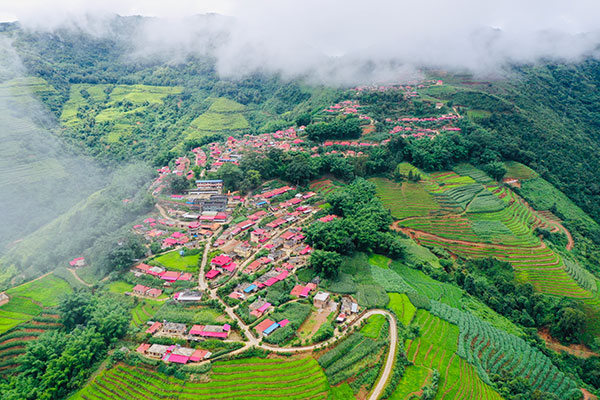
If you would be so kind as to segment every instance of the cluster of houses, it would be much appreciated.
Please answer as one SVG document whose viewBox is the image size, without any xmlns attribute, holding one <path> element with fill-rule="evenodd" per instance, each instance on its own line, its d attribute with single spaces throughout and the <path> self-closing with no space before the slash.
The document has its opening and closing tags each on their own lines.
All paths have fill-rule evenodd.
<svg viewBox="0 0 600 400">
<path fill-rule="evenodd" d="M 171 345 L 150 344 L 142 343 L 136 350 L 137 353 L 153 358 L 157 358 L 169 363 L 187 364 L 189 362 L 198 362 L 209 359 L 211 355 L 211 352 L 201 349 L 194 349 L 181 346 L 177 344 Z"/>
<path fill-rule="evenodd" d="M 327 108 L 322 111 L 329 113 L 340 113 L 345 115 L 354 114 L 358 114 L 358 109 L 362 107 L 357 100 L 345 100 Z"/>
<path fill-rule="evenodd" d="M 134 275 L 139 276 L 143 274 L 147 274 L 161 279 L 168 282 L 173 282 L 179 280 L 184 281 L 188 281 L 192 279 L 192 273 L 184 273 L 176 271 L 169 271 L 162 267 L 156 266 L 151 266 L 144 263 L 140 263 L 134 267 L 132 271 Z"/>
<path fill-rule="evenodd" d="M 183 323 L 150 321 L 148 323 L 149 327 L 146 331 L 146 333 L 159 337 L 165 337 L 180 338 L 195 341 L 199 341 L 207 339 L 228 339 L 232 327 L 228 324 L 218 325 L 194 325 L 188 330 L 187 325 Z"/>
<path fill-rule="evenodd" d="M 136 284 L 132 289 L 132 293 L 137 296 L 153 298 L 157 298 L 158 297 L 162 294 L 162 290 L 154 288 L 151 288 L 140 284 Z"/>
</svg>

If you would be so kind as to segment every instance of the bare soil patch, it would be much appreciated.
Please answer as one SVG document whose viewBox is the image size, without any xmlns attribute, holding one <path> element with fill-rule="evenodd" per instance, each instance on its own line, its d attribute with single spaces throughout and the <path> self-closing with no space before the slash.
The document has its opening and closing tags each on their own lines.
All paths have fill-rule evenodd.
<svg viewBox="0 0 600 400">
<path fill-rule="evenodd" d="M 596 353 L 592 351 L 583 344 L 572 344 L 568 346 L 563 345 L 557 340 L 550 335 L 547 329 L 543 329 L 538 331 L 538 335 L 545 341 L 547 347 L 553 350 L 558 352 L 563 351 L 575 356 L 586 359 L 595 356 L 600 356 L 600 354 Z"/>
</svg>

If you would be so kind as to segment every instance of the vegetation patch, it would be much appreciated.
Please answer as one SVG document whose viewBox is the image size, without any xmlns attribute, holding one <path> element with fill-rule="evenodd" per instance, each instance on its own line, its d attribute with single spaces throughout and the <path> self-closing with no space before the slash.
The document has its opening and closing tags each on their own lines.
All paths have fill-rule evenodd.
<svg viewBox="0 0 600 400">
<path fill-rule="evenodd" d="M 388 293 L 389 298 L 390 300 L 387 306 L 389 309 L 393 311 L 398 319 L 403 325 L 408 326 L 411 322 L 416 312 L 416 308 L 410 301 L 407 295 L 403 293 Z"/>
<path fill-rule="evenodd" d="M 151 260 L 150 264 L 156 264 L 161 265 L 170 270 L 175 270 L 187 272 L 198 272 L 198 262 L 200 257 L 200 253 L 188 255 L 181 256 L 178 250 L 176 250 L 164 254 L 157 257 Z"/>
<path fill-rule="evenodd" d="M 438 209 L 439 207 L 434 198 L 427 192 L 423 186 L 418 183 L 412 182 L 403 182 L 400 184 L 384 178 L 372 178 L 369 180 L 376 185 L 376 191 L 377 195 L 381 200 L 385 207 L 390 209 L 394 218 L 400 219 L 412 216 L 423 216 Z"/>
</svg>

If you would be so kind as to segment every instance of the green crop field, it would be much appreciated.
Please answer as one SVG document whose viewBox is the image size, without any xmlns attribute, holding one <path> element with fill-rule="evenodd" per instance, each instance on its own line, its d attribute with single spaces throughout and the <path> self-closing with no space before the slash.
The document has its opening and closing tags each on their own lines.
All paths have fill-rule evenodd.
<svg viewBox="0 0 600 400">
<path fill-rule="evenodd" d="M 123 294 L 127 292 L 131 292 L 133 286 L 130 284 L 126 282 L 122 281 L 113 281 L 107 286 L 109 291 L 113 293 L 119 294 Z"/>
<path fill-rule="evenodd" d="M 388 257 L 378 254 L 371 254 L 369 257 L 369 263 L 374 266 L 376 266 L 382 268 L 389 268 L 390 259 Z"/>
<path fill-rule="evenodd" d="M 424 216 L 439 208 L 433 196 L 427 192 L 423 186 L 418 183 L 410 182 L 403 182 L 399 184 L 384 178 L 372 178 L 369 180 L 376 185 L 376 191 L 378 196 L 386 207 L 390 209 L 395 218 L 400 219 L 412 216 Z"/>
<path fill-rule="evenodd" d="M 309 186 L 310 190 L 314 191 L 322 195 L 326 195 L 337 190 L 345 185 L 343 182 L 335 180 L 329 179 L 321 179 L 311 182 Z"/>
<path fill-rule="evenodd" d="M 52 314 L 41 314 L 35 316 L 30 320 L 5 333 L 0 335 L 0 376 L 6 372 L 10 373 L 12 368 L 19 364 L 20 360 L 17 358 L 25 353 L 27 345 L 31 342 L 36 340 L 40 335 L 47 331 L 58 329 L 61 325 L 59 322 L 58 315 Z"/>
<path fill-rule="evenodd" d="M 0 307 L 0 334 L 5 332 L 25 322 L 30 321 L 40 314 L 45 307 L 54 307 L 58 304 L 62 295 L 72 292 L 72 289 L 67 282 L 59 278 L 52 274 L 50 274 L 41 279 L 35 280 L 7 290 L 6 293 L 10 299 L 8 303 Z"/>
<path fill-rule="evenodd" d="M 368 390 L 375 381 L 379 373 L 380 366 L 379 362 L 384 355 L 387 340 L 381 339 L 370 338 L 360 333 L 354 333 L 343 340 L 335 347 L 319 357 L 318 362 L 324 370 L 330 385 L 337 385 L 348 380 L 351 388 L 355 394 L 359 392 L 362 387 Z"/>
<path fill-rule="evenodd" d="M 169 270 L 175 270 L 187 272 L 198 272 L 198 261 L 200 257 L 200 254 L 191 255 L 182 257 L 179 253 L 179 251 L 173 251 L 164 254 L 155 258 L 151 260 L 150 264 L 154 265 L 158 264 L 163 266 Z"/>
<path fill-rule="evenodd" d="M 480 378 L 485 382 L 490 383 L 489 374 L 497 374 L 510 373 L 523 378 L 534 388 L 546 392 L 554 393 L 558 398 L 568 398 L 578 390 L 575 382 L 554 366 L 548 357 L 522 339 L 497 328 L 469 313 L 464 312 L 441 303 L 433 301 L 430 313 L 455 325 L 451 325 L 452 329 L 459 329 L 457 354 L 474 365 Z"/>
<path fill-rule="evenodd" d="M 17 296 L 27 298 L 34 302 L 40 303 L 43 307 L 52 307 L 58 305 L 61 297 L 63 295 L 71 292 L 72 290 L 67 282 L 51 274 L 43 278 L 33 281 L 24 284 L 6 291 L 9 296 Z"/>
<path fill-rule="evenodd" d="M 266 398 L 307 399 L 327 399 L 330 391 L 326 378 L 321 368 L 313 358 L 290 358 L 288 359 L 244 359 L 214 363 L 208 382 L 193 382 L 176 379 L 149 369 L 120 365 L 102 372 L 90 383 L 71 398 L 73 399 L 102 400 L 111 398 L 130 399 L 149 399 L 157 397 L 183 400 L 192 399 L 262 399 Z"/>
<path fill-rule="evenodd" d="M 493 184 L 495 181 L 488 175 L 484 172 L 480 170 L 469 164 L 459 164 L 452 169 L 460 175 L 464 176 L 468 176 L 472 178 L 477 182 L 486 185 Z"/>
<path fill-rule="evenodd" d="M 147 299 L 140 302 L 132 309 L 132 323 L 136 326 L 140 326 L 144 324 L 148 321 L 152 319 L 155 313 L 156 313 L 163 303 L 158 301 L 154 300 Z"/>
<path fill-rule="evenodd" d="M 424 386 L 426 386 L 432 373 L 431 369 L 424 367 L 411 365 L 406 368 L 401 382 L 393 393 L 389 398 L 391 400 L 410 400 L 413 395 L 417 395 Z"/>
<path fill-rule="evenodd" d="M 581 299 L 600 314 L 600 304 L 593 291 L 595 286 L 587 274 L 575 264 L 566 264 L 559 253 L 550 248 L 535 235 L 535 227 L 550 229 L 555 225 L 546 214 L 536 212 L 520 197 L 509 188 L 493 184 L 485 187 L 475 181 L 483 182 L 482 178 L 472 166 L 460 165 L 452 172 L 430 173 L 423 186 L 435 196 L 442 210 L 423 217 L 416 213 L 399 222 L 400 226 L 420 231 L 417 242 L 424 246 L 441 248 L 454 255 L 466 258 L 484 258 L 493 257 L 510 263 L 515 270 L 516 278 L 522 282 L 530 282 L 536 289 L 545 293 Z M 522 191 L 536 209 L 549 209 L 554 203 L 574 220 L 589 226 L 597 225 L 561 193 L 541 178 L 533 178 L 522 182 Z M 391 268 L 413 287 L 430 298 L 446 302 L 434 286 L 420 285 L 411 279 L 412 271 L 401 268 L 395 268 L 393 263 Z M 449 302 L 456 307 L 460 304 Z M 458 172 L 469 176 L 460 176 Z"/>
<path fill-rule="evenodd" d="M 437 369 L 440 375 L 436 399 L 502 399 L 489 385 L 482 381 L 475 368 L 457 354 L 459 331 L 458 327 L 439 318 L 424 310 L 418 310 L 414 321 L 420 328 L 420 336 L 414 340 L 408 340 L 406 344 L 407 357 L 415 366 L 431 370 Z M 414 374 L 403 376 L 396 391 L 400 396 L 404 386 L 414 388 L 416 384 Z"/>
<path fill-rule="evenodd" d="M 367 323 L 361 328 L 360 333 L 366 337 L 375 338 L 379 337 L 382 328 L 386 320 L 385 316 L 381 315 L 373 315 L 367 319 Z"/>
<path fill-rule="evenodd" d="M 413 318 L 416 312 L 416 309 L 412 303 L 411 303 L 406 294 L 392 293 L 388 293 L 389 298 L 390 300 L 387 307 L 395 313 L 397 317 L 405 326 L 409 325 Z"/>
<path fill-rule="evenodd" d="M 453 306 L 459 307 L 463 291 L 456 286 L 449 284 L 437 281 L 427 275 L 421 271 L 411 268 L 397 261 L 393 261 L 391 265 L 391 270 L 395 272 L 399 275 L 414 288 L 415 288 L 418 293 L 422 294 L 431 299 L 438 300 Z"/>
<path fill-rule="evenodd" d="M 508 161 L 503 164 L 506 170 L 505 178 L 512 178 L 522 180 L 526 180 L 538 177 L 537 173 L 525 165 L 518 162 L 512 161 Z"/>
<path fill-rule="evenodd" d="M 192 121 L 190 125 L 183 133 L 187 139 L 199 138 L 208 134 L 215 133 L 224 133 L 247 130 L 250 126 L 243 113 L 246 107 L 234 101 L 224 98 L 216 98 L 207 111 Z"/>
</svg>

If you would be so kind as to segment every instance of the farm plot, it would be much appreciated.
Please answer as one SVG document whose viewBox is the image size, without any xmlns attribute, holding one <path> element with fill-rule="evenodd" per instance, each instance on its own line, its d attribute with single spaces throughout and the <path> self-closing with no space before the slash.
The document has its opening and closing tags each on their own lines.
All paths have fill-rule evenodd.
<svg viewBox="0 0 600 400">
<path fill-rule="evenodd" d="M 318 193 L 322 195 L 326 195 L 335 191 L 343 187 L 344 185 L 342 182 L 330 179 L 320 179 L 310 183 L 309 188 L 313 191 Z"/>
<path fill-rule="evenodd" d="M 411 303 L 406 294 L 392 293 L 388 293 L 390 300 L 387 307 L 394 312 L 398 319 L 400 321 L 406 326 L 410 324 L 416 312 L 416 309 L 412 303 Z"/>
<path fill-rule="evenodd" d="M 192 121 L 190 125 L 183 133 L 188 139 L 199 138 L 211 133 L 222 133 L 248 129 L 250 126 L 244 115 L 245 106 L 234 101 L 224 98 L 216 98 L 207 111 Z"/>
<path fill-rule="evenodd" d="M 507 372 L 523 378 L 535 389 L 556 394 L 560 398 L 569 398 L 572 393 L 578 391 L 576 384 L 554 366 L 548 357 L 538 350 L 532 347 L 522 339 L 496 328 L 472 315 L 438 302 L 432 301 L 431 314 L 450 322 L 455 329 L 457 324 L 459 331 L 457 354 L 475 367 L 483 382 L 490 383 L 489 374 L 501 374 Z"/>
<path fill-rule="evenodd" d="M 386 207 L 390 209 L 393 217 L 399 219 L 414 216 L 423 216 L 427 215 L 432 211 L 440 209 L 432 195 L 428 193 L 421 184 L 412 182 L 402 182 L 401 184 L 382 178 L 373 178 L 368 179 L 376 185 L 376 193 Z"/>
<path fill-rule="evenodd" d="M 477 240 L 477 235 L 473 230 L 470 221 L 462 215 L 454 214 L 449 214 L 445 215 L 434 215 L 423 217 L 418 217 L 399 221 L 399 225 L 413 229 L 426 232 L 431 232 L 437 235 L 445 238 L 461 240 Z"/>
<path fill-rule="evenodd" d="M 457 355 L 459 330 L 457 326 L 451 324 L 439 318 L 424 310 L 418 310 L 414 322 L 420 327 L 420 337 L 406 342 L 407 357 L 415 366 L 431 370 L 437 369 L 440 375 L 436 399 L 502 399 L 495 391 L 479 377 L 475 368 Z M 403 386 L 414 387 L 413 375 L 404 375 L 396 391 L 402 390 Z"/>
<path fill-rule="evenodd" d="M 386 348 L 387 340 L 382 338 L 376 339 L 369 338 L 360 333 L 354 333 L 340 343 L 335 347 L 319 357 L 318 362 L 324 370 L 328 380 L 331 385 L 335 385 L 353 378 L 350 384 L 355 394 L 359 391 L 364 384 L 368 391 L 375 381 L 381 368 L 382 358 Z M 381 337 L 383 332 L 378 335 Z"/>
<path fill-rule="evenodd" d="M 453 285 L 437 281 L 427 275 L 421 271 L 411 268 L 397 261 L 393 261 L 391 265 L 391 270 L 395 272 L 413 287 L 419 293 L 431 299 L 438 300 L 456 307 L 460 307 L 460 300 L 464 291 Z"/>
<path fill-rule="evenodd" d="M 512 161 L 508 161 L 503 164 L 506 170 L 505 178 L 510 178 L 524 180 L 531 179 L 536 177 L 539 175 L 535 171 L 525 165 L 518 162 Z"/>
<path fill-rule="evenodd" d="M 45 332 L 57 329 L 62 325 L 58 321 L 58 315 L 52 314 L 42 314 L 36 316 L 6 333 L 0 336 L 0 375 L 6 373 L 11 373 L 13 368 L 18 365 L 20 360 L 17 358 L 25 353 L 27 344 L 32 341 L 36 340 L 39 336 Z"/>
<path fill-rule="evenodd" d="M 414 395 L 418 396 L 422 390 L 429 382 L 432 371 L 428 368 L 420 366 L 411 365 L 411 366 L 406 367 L 402 380 L 394 392 L 389 398 L 391 400 L 410 400 Z"/>
<path fill-rule="evenodd" d="M 200 254 L 189 255 L 185 256 L 181 256 L 178 250 L 166 253 L 151 260 L 150 264 L 157 264 L 161 265 L 170 270 L 175 270 L 187 272 L 198 272 L 198 262 Z"/>
<path fill-rule="evenodd" d="M 167 96 L 178 94 L 182 92 L 182 87 L 176 87 L 141 85 L 119 85 L 115 86 L 103 84 L 76 84 L 71 86 L 69 99 L 64 105 L 60 119 L 67 127 L 78 128 L 85 124 L 86 118 L 91 117 L 97 123 L 109 122 L 113 124 L 113 128 L 104 140 L 110 143 L 118 142 L 123 137 L 131 135 L 135 127 L 137 127 L 142 113 L 149 111 L 148 105 L 161 104 Z M 84 108 L 87 114 L 83 116 L 79 111 Z"/>
<path fill-rule="evenodd" d="M 112 398 L 135 399 L 166 398 L 183 400 L 192 399 L 262 399 L 266 398 L 307 399 L 326 399 L 329 394 L 329 387 L 323 371 L 313 358 L 268 359 L 251 358 L 215 363 L 209 376 L 209 381 L 200 383 L 180 380 L 159 373 L 149 369 L 120 365 L 103 372 L 73 397 L 73 399 L 107 399 Z"/>
<path fill-rule="evenodd" d="M 36 316 L 42 313 L 44 308 L 51 307 L 58 305 L 60 297 L 64 294 L 73 291 L 67 282 L 51 274 L 43 278 L 29 282 L 14 288 L 8 289 L 6 292 L 10 299 L 8 303 L 0 307 L 0 334 L 5 332 L 25 322 L 30 321 Z"/>
<path fill-rule="evenodd" d="M 484 185 L 489 185 L 495 182 L 491 177 L 484 172 L 480 170 L 469 164 L 459 164 L 452 169 L 460 175 L 464 176 L 468 176 L 475 180 L 475 181 Z"/>
<path fill-rule="evenodd" d="M 158 301 L 147 299 L 149 300 L 143 300 L 136 304 L 136 306 L 131 310 L 132 316 L 132 321 L 133 325 L 137 327 L 141 326 L 153 318 L 154 315 L 159 309 L 163 303 Z"/>
</svg>

